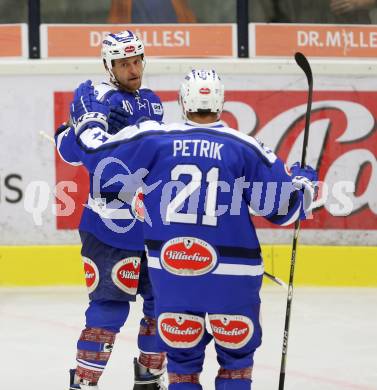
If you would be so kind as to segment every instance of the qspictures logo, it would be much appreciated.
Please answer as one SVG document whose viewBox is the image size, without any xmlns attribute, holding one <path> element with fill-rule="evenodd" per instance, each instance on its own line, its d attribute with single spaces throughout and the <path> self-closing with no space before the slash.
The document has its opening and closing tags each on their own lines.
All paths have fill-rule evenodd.
<svg viewBox="0 0 377 390">
<path fill-rule="evenodd" d="M 18 173 L 10 172 L 12 173 L 3 173 L 0 169 L 0 203 L 15 204 L 21 202 L 24 196 L 23 181 L 22 175 Z"/>
</svg>

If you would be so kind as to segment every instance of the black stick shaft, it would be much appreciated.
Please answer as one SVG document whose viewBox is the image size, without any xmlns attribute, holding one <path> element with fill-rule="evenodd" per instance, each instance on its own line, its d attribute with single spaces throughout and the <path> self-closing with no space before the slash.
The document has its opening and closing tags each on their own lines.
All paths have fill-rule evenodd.
<svg viewBox="0 0 377 390">
<path fill-rule="evenodd" d="M 300 227 L 300 221 L 299 219 L 295 222 L 294 229 L 294 234 L 292 246 L 288 291 L 283 339 L 283 344 L 279 382 L 279 386 L 278 390 L 284 390 L 286 369 L 286 364 L 288 344 L 289 331 L 293 293 L 294 274 L 296 259 L 296 252 Z M 304 72 L 307 78 L 308 84 L 308 92 L 307 107 L 305 121 L 305 126 L 303 142 L 303 147 L 301 159 L 301 167 L 305 167 L 306 155 L 309 133 L 313 87 L 313 80 L 310 65 L 305 56 L 301 53 L 296 53 L 295 58 L 296 62 Z"/>
</svg>

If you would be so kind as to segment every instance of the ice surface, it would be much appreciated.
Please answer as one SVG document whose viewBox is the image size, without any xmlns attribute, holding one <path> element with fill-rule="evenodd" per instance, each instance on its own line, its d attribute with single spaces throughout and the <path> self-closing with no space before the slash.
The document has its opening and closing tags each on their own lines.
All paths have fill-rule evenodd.
<svg viewBox="0 0 377 390">
<path fill-rule="evenodd" d="M 377 289 L 317 289 L 296 288 L 294 294 L 287 362 L 285 390 L 377 390 Z M 62 288 L 0 289 L 0 301 L 1 389 L 14 390 L 49 390 L 68 389 L 68 369 L 75 366 L 75 356 L 76 342 L 84 323 L 84 313 L 87 303 L 85 288 Z M 253 390 L 277 390 L 279 374 L 286 299 L 286 292 L 278 287 L 268 287 L 262 291 L 263 343 L 255 357 Z M 141 300 L 133 305 L 129 319 L 119 336 L 111 359 L 100 383 L 101 390 L 125 390 L 132 389 L 133 375 L 132 358 L 138 354 L 136 339 L 141 309 Z M 212 342 L 207 349 L 205 367 L 200 379 L 205 389 L 214 389 L 213 381 L 218 368 Z"/>
</svg>

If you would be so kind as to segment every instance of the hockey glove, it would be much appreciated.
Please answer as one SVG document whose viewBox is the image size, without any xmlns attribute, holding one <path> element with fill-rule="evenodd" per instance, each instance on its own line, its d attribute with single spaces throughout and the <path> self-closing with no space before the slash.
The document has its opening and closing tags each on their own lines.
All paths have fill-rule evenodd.
<svg viewBox="0 0 377 390">
<path fill-rule="evenodd" d="M 56 130 L 55 132 L 55 136 L 56 136 L 63 132 L 68 128 L 70 127 L 68 123 L 67 122 L 63 122 Z"/>
<path fill-rule="evenodd" d="M 111 134 L 115 134 L 120 130 L 125 127 L 129 125 L 129 119 L 130 115 L 127 111 L 120 107 L 112 106 L 111 105 L 108 117 L 108 122 L 109 126 L 108 133 Z"/>
<path fill-rule="evenodd" d="M 68 123 L 64 122 L 56 129 L 54 136 L 55 147 L 56 146 L 58 146 L 58 138 L 60 134 L 64 132 L 70 127 Z"/>
<path fill-rule="evenodd" d="M 91 81 L 88 80 L 80 85 L 75 91 L 73 100 L 71 104 L 70 114 L 72 123 L 75 125 L 78 123 L 79 118 L 88 113 L 96 112 L 107 116 L 109 111 L 108 107 L 96 99 L 93 86 Z"/>
<path fill-rule="evenodd" d="M 308 214 L 310 214 L 310 210 L 313 202 L 317 194 L 318 188 L 318 176 L 316 171 L 311 167 L 307 165 L 303 168 L 301 168 L 300 163 L 296 161 L 292 166 L 290 170 L 293 177 L 292 179 L 292 183 L 295 188 L 303 192 L 303 203 L 301 209 L 300 215 L 300 219 L 302 220 L 306 219 Z"/>
</svg>

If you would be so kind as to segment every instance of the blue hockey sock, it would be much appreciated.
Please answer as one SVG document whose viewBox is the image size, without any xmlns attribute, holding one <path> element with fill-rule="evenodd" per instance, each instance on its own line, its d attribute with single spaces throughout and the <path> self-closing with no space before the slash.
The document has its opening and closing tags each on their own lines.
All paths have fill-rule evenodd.
<svg viewBox="0 0 377 390">
<path fill-rule="evenodd" d="M 239 369 L 226 369 L 221 367 L 216 378 L 215 383 L 215 390 L 251 390 L 251 386 L 252 380 L 251 381 L 252 371 L 252 367 L 248 367 Z"/>
<path fill-rule="evenodd" d="M 96 384 L 98 381 L 110 357 L 115 339 L 115 333 L 99 328 L 87 328 L 82 331 L 80 338 L 77 343 L 77 358 L 76 356 L 77 363 L 76 374 L 80 379 Z"/>
<path fill-rule="evenodd" d="M 168 388 L 170 390 L 201 390 L 203 389 L 201 385 L 200 384 L 186 383 L 173 383 L 175 384 L 170 384 Z"/>
<path fill-rule="evenodd" d="M 215 381 L 215 389 L 218 390 L 251 390 L 251 385 L 252 381 L 249 379 L 229 379 L 219 378 L 217 377 Z"/>
<path fill-rule="evenodd" d="M 169 390 L 202 390 L 202 386 L 200 385 L 199 378 L 200 373 L 188 374 L 181 374 L 171 373 L 171 371 L 168 375 L 169 379 Z"/>
</svg>

